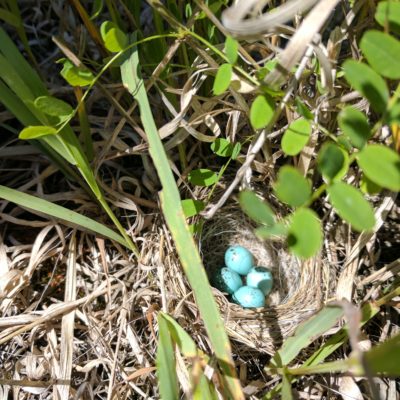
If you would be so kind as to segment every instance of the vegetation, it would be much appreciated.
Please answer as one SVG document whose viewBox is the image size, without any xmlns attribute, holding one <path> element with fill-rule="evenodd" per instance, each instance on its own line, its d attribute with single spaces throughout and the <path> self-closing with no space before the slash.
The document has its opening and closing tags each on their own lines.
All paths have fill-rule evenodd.
<svg viewBox="0 0 400 400">
<path fill-rule="evenodd" d="M 63 398 L 93 394 L 98 398 L 160 397 L 164 399 L 271 398 L 341 393 L 344 398 L 383 398 L 385 381 L 393 394 L 398 388 L 400 345 L 395 299 L 400 295 L 399 263 L 389 248 L 398 248 L 398 237 L 390 233 L 390 224 L 398 224 L 396 197 L 400 187 L 400 38 L 400 2 L 301 1 L 262 3 L 255 1 L 233 3 L 224 0 L 162 1 L 108 0 L 43 2 L 36 11 L 42 13 L 48 5 L 50 41 L 27 3 L 3 0 L 0 9 L 0 89 L 3 171 L 0 188 L 2 217 L 0 287 L 1 310 L 0 357 L 0 382 L 6 397 L 11 387 L 27 398 L 33 394 Z M 242 211 L 255 222 L 255 233 L 260 240 L 280 242 L 301 261 L 313 257 L 336 269 L 337 291 L 325 293 L 326 305 L 299 325 L 262 364 L 260 355 L 232 345 L 213 292 L 199 250 L 203 227 L 236 195 Z M 168 268 L 164 248 L 176 253 L 200 314 L 182 317 L 168 306 L 168 295 L 183 303 L 180 292 L 166 294 L 162 271 Z M 108 331 L 96 326 L 99 317 L 109 322 Z M 239 360 L 247 360 L 247 376 L 242 375 Z M 154 231 L 158 236 L 156 246 L 146 243 Z M 26 366 L 36 356 L 36 374 Z M 139 324 L 129 323 L 146 310 Z M 20 232 L 19 227 L 27 224 L 32 233 Z M 198 331 L 182 322 L 201 325 Z M 74 346 L 79 348 L 79 357 L 74 359 Z M 379 252 L 379 243 L 390 243 Z M 19 362 L 12 354 L 23 354 Z M 85 339 L 93 348 L 86 350 Z"/>
</svg>

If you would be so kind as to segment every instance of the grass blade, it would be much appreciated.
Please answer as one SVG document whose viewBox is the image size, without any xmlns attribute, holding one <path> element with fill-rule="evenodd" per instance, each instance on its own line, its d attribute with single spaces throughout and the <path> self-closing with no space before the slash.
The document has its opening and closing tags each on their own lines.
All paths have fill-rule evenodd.
<svg viewBox="0 0 400 400">
<path fill-rule="evenodd" d="M 158 173 L 163 189 L 160 195 L 163 212 L 172 235 L 185 273 L 192 288 L 208 334 L 217 358 L 224 373 L 225 381 L 233 399 L 244 399 L 243 394 L 237 377 L 232 358 L 230 344 L 217 306 L 211 291 L 205 270 L 185 218 L 178 189 L 168 162 L 166 154 L 153 118 L 144 83 L 140 76 L 140 66 L 137 48 L 133 47 L 129 52 L 121 68 L 122 79 L 124 84 L 139 103 L 141 119 L 148 138 L 150 154 Z M 135 42 L 135 34 L 131 39 Z"/>
<path fill-rule="evenodd" d="M 36 97 L 47 94 L 47 90 L 41 79 L 37 73 L 25 59 L 20 52 L 13 42 L 3 29 L 0 26 L 0 51 L 5 57 L 5 58 L 11 62 L 13 67 L 19 76 L 23 78 L 25 83 L 30 89 L 30 90 L 34 95 Z"/>
<path fill-rule="evenodd" d="M 180 398 L 177 378 L 175 366 L 175 360 L 174 349 L 171 336 L 168 327 L 167 321 L 160 315 L 158 316 L 159 334 L 159 341 L 157 349 L 157 358 L 156 363 L 160 394 L 161 399 L 168 400 L 175 400 Z"/>
<path fill-rule="evenodd" d="M 0 197 L 6 200 L 17 204 L 25 208 L 33 210 L 61 220 L 68 224 L 70 224 L 85 228 L 117 242 L 127 247 L 126 241 L 123 237 L 107 227 L 87 217 L 65 208 L 34 196 L 0 185 Z"/>
<path fill-rule="evenodd" d="M 336 324 L 336 323 L 343 314 L 343 309 L 337 306 L 333 307 L 327 307 L 324 308 L 311 318 L 298 326 L 295 332 L 294 336 L 288 338 L 284 343 L 280 350 L 276 353 L 271 361 L 271 365 L 274 367 L 280 367 L 288 365 L 299 353 L 304 348 L 313 342 L 316 338 Z"/>
</svg>

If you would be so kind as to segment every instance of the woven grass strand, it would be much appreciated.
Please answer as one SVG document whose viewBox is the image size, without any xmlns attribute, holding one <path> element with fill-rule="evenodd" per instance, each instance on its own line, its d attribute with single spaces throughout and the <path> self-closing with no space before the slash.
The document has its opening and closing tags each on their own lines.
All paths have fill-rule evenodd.
<svg viewBox="0 0 400 400">
<path fill-rule="evenodd" d="M 231 302 L 225 294 L 214 288 L 213 292 L 223 317 L 226 331 L 231 339 L 234 350 L 243 353 L 255 350 L 273 355 L 285 338 L 292 334 L 298 325 L 320 309 L 326 299 L 334 289 L 327 282 L 334 282 L 328 277 L 331 273 L 320 256 L 303 261 L 288 253 L 282 242 L 261 241 L 254 234 L 254 224 L 244 215 L 236 201 L 230 200 L 212 219 L 205 222 L 201 237 L 197 239 L 200 253 L 209 276 L 215 268 L 220 268 L 224 261 L 224 253 L 230 245 L 239 244 L 249 249 L 254 256 L 257 265 L 270 268 L 274 279 L 274 287 L 267 299 L 267 305 L 262 309 L 245 309 Z M 170 240 L 165 240 L 164 244 L 162 264 L 166 266 L 164 280 L 166 287 L 167 309 L 192 336 L 202 335 L 191 322 L 194 315 L 199 315 L 190 287 L 180 266 L 179 260 Z M 161 228 L 152 232 L 146 241 L 159 246 Z M 283 212 L 275 210 L 278 217 Z M 204 329 L 201 323 L 200 332 Z"/>
</svg>

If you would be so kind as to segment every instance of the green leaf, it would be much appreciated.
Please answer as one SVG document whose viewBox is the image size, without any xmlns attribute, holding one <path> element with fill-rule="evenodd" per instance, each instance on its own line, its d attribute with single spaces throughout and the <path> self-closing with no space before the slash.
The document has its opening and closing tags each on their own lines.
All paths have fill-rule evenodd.
<svg viewBox="0 0 400 400">
<path fill-rule="evenodd" d="M 49 126 L 28 126 L 21 131 L 19 135 L 19 138 L 24 140 L 31 139 L 35 139 L 48 135 L 53 135 L 57 133 L 57 129 L 53 127 Z"/>
<path fill-rule="evenodd" d="M 274 356 L 271 361 L 271 365 L 274 367 L 286 366 L 295 359 L 302 349 L 307 347 L 320 336 L 334 326 L 343 315 L 343 309 L 340 307 L 333 307 L 329 306 L 325 307 L 309 319 L 301 324 L 297 327 L 293 336 L 286 339 L 281 348 Z"/>
<path fill-rule="evenodd" d="M 314 115 L 312 113 L 309 109 L 300 98 L 296 96 L 295 100 L 296 110 L 302 117 L 311 121 L 314 119 Z"/>
<path fill-rule="evenodd" d="M 226 63 L 221 65 L 218 69 L 214 82 L 213 87 L 213 91 L 214 95 L 219 95 L 225 92 L 228 88 L 230 84 L 232 76 L 232 65 Z"/>
<path fill-rule="evenodd" d="M 289 375 L 287 374 L 285 370 L 284 371 L 282 377 L 282 391 L 281 393 L 282 399 L 289 400 L 293 400 L 293 396 L 291 384 L 291 379 Z"/>
<path fill-rule="evenodd" d="M 94 0 L 91 13 L 90 20 L 94 20 L 100 15 L 103 10 L 104 4 L 104 0 Z"/>
<path fill-rule="evenodd" d="M 157 356 L 156 361 L 158 382 L 161 399 L 180 399 L 179 390 L 176 372 L 176 363 L 173 345 L 167 322 L 165 320 L 161 315 L 158 316 L 159 334 L 159 339 L 157 349 Z"/>
<path fill-rule="evenodd" d="M 309 140 L 311 132 L 311 124 L 307 119 L 300 118 L 295 121 L 291 123 L 284 133 L 281 144 L 283 150 L 285 154 L 293 156 L 299 154 Z"/>
<path fill-rule="evenodd" d="M 22 22 L 20 18 L 19 18 L 9 11 L 3 8 L 0 8 L 0 19 L 1 19 L 6 22 L 12 26 L 16 28 L 18 28 L 22 26 Z"/>
<path fill-rule="evenodd" d="M 327 189 L 331 203 L 341 218 L 350 223 L 355 230 L 360 231 L 373 229 L 375 224 L 375 219 L 373 210 L 370 204 L 364 198 L 361 192 L 355 188 L 343 182 L 336 182 Z"/>
<path fill-rule="evenodd" d="M 393 377 L 397 378 L 400 374 L 400 364 L 398 361 L 400 357 L 400 334 L 393 337 L 373 348 L 364 354 L 364 359 L 369 368 L 367 369 L 373 374 L 382 374 L 386 376 Z"/>
<path fill-rule="evenodd" d="M 210 186 L 214 184 L 218 181 L 218 175 L 214 172 L 208 169 L 199 169 L 195 170 L 192 170 L 188 175 L 188 181 L 194 185 L 206 187 Z"/>
<path fill-rule="evenodd" d="M 388 26 L 389 30 L 400 34 L 400 3 L 393 1 L 387 2 L 389 1 L 380 1 L 377 6 L 375 17 L 376 21 L 383 27 Z"/>
<path fill-rule="evenodd" d="M 239 198 L 239 202 L 244 212 L 251 218 L 255 221 L 259 223 L 264 224 L 268 226 L 273 226 L 275 223 L 275 217 L 273 212 L 269 205 L 258 197 L 254 192 L 248 190 L 240 191 Z"/>
<path fill-rule="evenodd" d="M 317 163 L 318 161 L 318 171 L 322 174 L 324 178 L 330 181 L 336 178 L 339 179 L 342 177 L 340 173 L 343 169 L 346 160 L 344 155 L 344 151 L 339 147 L 332 143 L 325 143 L 322 147 L 318 154 Z M 343 172 L 346 173 L 347 171 Z"/>
<path fill-rule="evenodd" d="M 28 87 L 35 97 L 47 94 L 47 90 L 39 75 L 31 65 L 27 61 L 13 42 L 3 29 L 0 28 L 0 51 L 11 64 L 11 66 Z M 3 80 L 5 71 L 1 67 L 1 73 Z"/>
<path fill-rule="evenodd" d="M 53 217 L 57 218 L 65 222 L 66 224 L 76 226 L 92 231 L 126 246 L 126 242 L 123 237 L 113 231 L 107 227 L 87 217 L 53 203 L 19 191 L 2 186 L 0 186 L 0 197 L 6 200 L 17 204 L 21 206 L 44 214 Z"/>
<path fill-rule="evenodd" d="M 255 130 L 264 128 L 270 123 L 274 114 L 275 106 L 274 102 L 270 96 L 266 95 L 258 95 L 252 104 L 250 111 L 250 121 L 252 126 Z"/>
<path fill-rule="evenodd" d="M 309 200 L 311 196 L 311 186 L 308 180 L 295 168 L 291 166 L 283 166 L 279 171 L 277 181 L 274 186 L 274 191 L 279 199 L 284 202 L 294 207 L 298 207 L 305 204 Z"/>
<path fill-rule="evenodd" d="M 241 145 L 238 141 L 234 146 L 232 152 L 231 157 L 233 160 L 237 160 L 235 159 L 239 156 L 241 149 Z"/>
<path fill-rule="evenodd" d="M 195 298 L 216 358 L 222 371 L 222 381 L 233 399 L 242 399 L 244 396 L 235 370 L 230 343 L 218 307 L 216 303 L 197 247 L 190 232 L 182 210 L 179 191 L 172 172 L 167 155 L 152 114 L 144 83 L 140 75 L 140 67 L 138 50 L 135 45 L 127 51 L 125 60 L 121 67 L 121 72 L 123 83 L 139 104 L 141 120 L 149 142 L 149 151 L 163 188 L 160 193 L 160 197 L 162 210 L 176 247 L 184 272 L 187 277 L 194 294 Z M 130 40 L 132 44 L 136 41 L 136 35 L 131 35 Z"/>
<path fill-rule="evenodd" d="M 63 68 L 61 72 L 61 76 L 72 86 L 79 86 L 83 87 L 91 84 L 95 78 L 93 74 L 88 70 L 81 67 L 77 67 L 70 62 L 72 61 L 67 60 L 63 60 Z"/>
<path fill-rule="evenodd" d="M 357 161 L 367 177 L 372 181 L 381 187 L 396 191 L 400 191 L 400 156 L 393 150 L 383 145 L 375 144 L 366 147 L 358 154 Z"/>
<path fill-rule="evenodd" d="M 260 227 L 255 230 L 255 233 L 259 238 L 264 239 L 271 239 L 281 237 L 286 237 L 288 233 L 288 226 L 284 223 L 278 222 L 271 226 L 264 226 Z"/>
<path fill-rule="evenodd" d="M 339 113 L 338 117 L 338 121 L 340 128 L 345 136 L 349 138 L 351 142 L 355 147 L 360 149 L 364 147 L 368 140 L 371 136 L 371 132 L 366 116 L 362 112 L 350 106 L 345 108 Z"/>
<path fill-rule="evenodd" d="M 123 50 L 127 47 L 128 43 L 128 39 L 125 33 L 117 26 L 113 23 L 109 21 L 105 21 L 101 26 L 100 32 L 106 48 L 111 52 L 115 53 Z"/>
<path fill-rule="evenodd" d="M 400 124 L 400 101 L 395 102 L 390 108 L 388 112 L 388 115 L 386 115 L 386 119 L 385 123 L 392 124 Z"/>
<path fill-rule="evenodd" d="M 209 382 L 204 374 L 205 373 L 200 373 L 200 377 L 192 377 L 193 385 L 192 400 L 218 400 L 219 398 L 216 392 L 216 389 L 214 383 Z"/>
<path fill-rule="evenodd" d="M 225 46 L 224 51 L 227 57 L 230 64 L 235 64 L 237 60 L 238 56 L 238 50 L 239 44 L 237 40 L 230 36 L 227 36 L 225 43 Z"/>
<path fill-rule="evenodd" d="M 222 157 L 230 157 L 234 158 L 233 155 L 237 155 L 240 151 L 240 143 L 233 144 L 226 139 L 224 138 L 218 138 L 213 142 L 211 144 L 211 150 L 216 154 Z M 237 145 L 239 145 L 239 149 L 238 147 Z"/>
<path fill-rule="evenodd" d="M 350 141 L 346 136 L 342 134 L 337 137 L 337 143 L 340 147 L 344 149 L 347 154 L 353 150 L 353 146 Z"/>
<path fill-rule="evenodd" d="M 186 199 L 182 200 L 182 206 L 185 217 L 188 218 L 194 216 L 198 214 L 203 210 L 204 210 L 205 206 L 204 202 L 203 202 L 199 200 L 189 199 Z"/>
<path fill-rule="evenodd" d="M 375 30 L 368 30 L 363 36 L 360 43 L 361 49 L 365 55 L 370 65 L 381 75 L 390 79 L 396 79 L 400 78 L 400 61 L 399 57 L 400 51 L 400 42 L 389 34 Z"/>
<path fill-rule="evenodd" d="M 48 115 L 59 117 L 65 117 L 70 116 L 73 112 L 73 108 L 67 103 L 59 99 L 52 96 L 41 96 L 36 98 L 34 102 L 35 106 L 39 109 L 44 113 Z"/>
<path fill-rule="evenodd" d="M 360 184 L 360 188 L 363 193 L 372 195 L 380 193 L 382 191 L 382 187 L 376 184 L 372 181 L 364 174 L 362 177 Z"/>
<path fill-rule="evenodd" d="M 383 114 L 385 111 L 389 96 L 387 85 L 381 76 L 367 65 L 353 60 L 346 60 L 343 66 L 345 72 L 345 76 L 347 80 L 353 87 L 355 89 L 368 99 L 372 107 L 375 111 Z"/>
<path fill-rule="evenodd" d="M 199 352 L 195 343 L 189 334 L 170 316 L 160 311 L 157 318 L 162 318 L 165 320 L 168 327 L 168 330 L 173 340 L 177 345 L 183 355 L 188 358 L 197 357 Z"/>
<path fill-rule="evenodd" d="M 287 239 L 289 248 L 294 254 L 302 258 L 308 258 L 313 256 L 320 250 L 322 243 L 322 232 L 321 223 L 316 213 L 308 208 L 300 208 L 293 214 L 291 223 L 288 232 L 288 239 Z"/>
</svg>

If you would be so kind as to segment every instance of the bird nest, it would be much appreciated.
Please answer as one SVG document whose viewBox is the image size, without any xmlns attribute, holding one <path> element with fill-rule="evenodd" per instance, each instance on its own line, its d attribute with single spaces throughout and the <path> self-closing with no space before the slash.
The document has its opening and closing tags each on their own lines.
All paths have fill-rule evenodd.
<svg viewBox="0 0 400 400">
<path fill-rule="evenodd" d="M 289 253 L 281 241 L 264 241 L 257 238 L 254 233 L 255 224 L 245 216 L 236 200 L 224 207 L 210 220 L 204 223 L 201 235 L 197 239 L 198 247 L 208 274 L 210 275 L 214 269 L 223 266 L 225 250 L 232 245 L 240 245 L 245 247 L 254 255 L 255 265 L 269 267 L 274 279 L 273 291 L 267 296 L 266 307 L 248 310 L 230 301 L 228 297 L 217 289 L 213 288 L 214 295 L 225 323 L 225 327 L 238 352 L 255 349 L 272 355 L 285 338 L 291 334 L 299 324 L 321 308 L 324 301 L 328 296 L 328 287 L 329 271 L 319 256 L 306 260 L 301 260 Z M 192 336 L 198 335 L 204 337 L 204 330 L 193 295 L 168 233 L 164 225 L 162 241 L 159 237 L 154 237 L 148 243 L 152 242 L 163 247 L 158 253 L 162 259 L 158 262 L 162 267 L 163 309 L 173 315 L 183 327 L 191 331 Z"/>
</svg>

